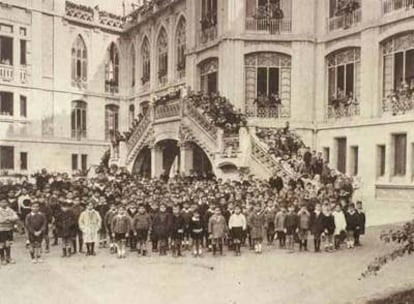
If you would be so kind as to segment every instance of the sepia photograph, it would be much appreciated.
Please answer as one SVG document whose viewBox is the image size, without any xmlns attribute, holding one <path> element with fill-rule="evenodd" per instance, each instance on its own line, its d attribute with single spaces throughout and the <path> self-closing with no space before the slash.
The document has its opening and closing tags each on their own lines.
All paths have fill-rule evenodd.
<svg viewBox="0 0 414 304">
<path fill-rule="evenodd" d="M 0 0 L 0 304 L 136 304 L 414 304 L 414 0 Z"/>
</svg>

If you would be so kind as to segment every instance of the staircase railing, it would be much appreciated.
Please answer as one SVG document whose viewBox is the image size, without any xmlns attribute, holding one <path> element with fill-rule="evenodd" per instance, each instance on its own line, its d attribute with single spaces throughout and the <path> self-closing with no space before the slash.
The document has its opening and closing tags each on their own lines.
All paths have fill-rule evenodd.
<svg viewBox="0 0 414 304">
<path fill-rule="evenodd" d="M 184 110 L 185 115 L 194 121 L 201 127 L 205 130 L 208 135 L 214 140 L 217 140 L 217 132 L 218 128 L 211 123 L 205 116 L 201 114 L 197 108 L 189 102 L 184 102 L 185 108 L 185 112 Z"/>
<path fill-rule="evenodd" d="M 251 134 L 252 142 L 252 156 L 256 159 L 261 163 L 269 168 L 273 172 L 278 172 L 282 174 L 282 178 L 287 182 L 290 178 L 296 178 L 295 173 L 288 170 L 271 154 L 269 152 L 255 135 Z"/>
<path fill-rule="evenodd" d="M 129 139 L 127 142 L 127 148 L 129 153 L 142 137 L 142 136 L 151 124 L 150 110 L 149 112 L 149 109 L 145 115 L 138 125 L 134 130 Z"/>
</svg>

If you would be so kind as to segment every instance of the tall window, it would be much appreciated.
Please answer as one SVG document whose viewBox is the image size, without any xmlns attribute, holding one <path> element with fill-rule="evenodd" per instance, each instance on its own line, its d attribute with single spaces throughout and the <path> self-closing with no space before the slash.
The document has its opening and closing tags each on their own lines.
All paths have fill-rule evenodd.
<svg viewBox="0 0 414 304">
<path fill-rule="evenodd" d="M 347 147 L 347 139 L 345 138 L 336 138 L 337 156 L 337 170 L 343 173 L 346 173 L 346 167 L 347 155 L 346 151 Z"/>
<path fill-rule="evenodd" d="M 87 106 L 86 102 L 82 101 L 73 101 L 72 104 L 71 122 L 72 138 L 76 138 L 78 139 L 85 138 L 87 133 L 87 125 L 86 127 L 87 121 Z"/>
<path fill-rule="evenodd" d="M 131 87 L 135 87 L 136 81 L 136 54 L 134 45 L 132 45 L 131 50 L 131 55 L 130 53 L 131 59 Z"/>
<path fill-rule="evenodd" d="M 151 56 L 149 40 L 146 36 L 142 45 L 142 79 L 141 77 L 142 84 L 146 84 L 150 81 L 151 69 L 151 61 L 150 56 Z"/>
<path fill-rule="evenodd" d="M 352 48 L 333 53 L 327 57 L 328 67 L 328 72 L 329 84 L 328 88 L 329 92 L 329 105 L 337 105 L 348 102 L 349 99 L 355 100 L 359 100 L 360 70 L 360 49 Z"/>
<path fill-rule="evenodd" d="M 168 37 L 166 32 L 164 28 L 160 31 L 157 43 L 158 63 L 158 77 L 160 84 L 164 84 L 167 82 L 168 72 Z"/>
<path fill-rule="evenodd" d="M 22 39 L 21 41 L 20 39 L 20 65 L 25 66 L 27 63 L 27 41 Z"/>
<path fill-rule="evenodd" d="M 202 1 L 201 14 L 201 24 L 202 30 L 207 29 L 211 27 L 213 27 L 217 25 L 217 0 L 200 0 Z"/>
<path fill-rule="evenodd" d="M 414 32 L 411 32 L 395 36 L 383 42 L 383 93 L 384 101 L 389 97 L 390 105 L 384 104 L 384 111 L 392 110 L 394 114 L 407 111 L 413 108 L 412 93 L 414 89 Z"/>
<path fill-rule="evenodd" d="M 9 92 L 0 92 L 0 116 L 12 116 L 14 115 L 13 98 L 13 93 Z"/>
<path fill-rule="evenodd" d="M 246 54 L 245 61 L 245 85 L 246 113 L 251 116 L 264 117 L 290 117 L 290 112 L 291 73 L 291 58 L 287 55 L 276 53 L 263 53 Z"/>
<path fill-rule="evenodd" d="M 407 152 L 407 138 L 406 134 L 394 134 L 393 136 L 393 140 L 394 164 L 394 168 L 393 175 L 396 176 L 405 176 L 406 172 Z"/>
<path fill-rule="evenodd" d="M 81 36 L 77 36 L 77 37 L 72 47 L 72 85 L 75 86 L 84 85 L 87 80 L 87 50 L 84 41 Z"/>
<path fill-rule="evenodd" d="M 13 170 L 14 168 L 14 147 L 12 146 L 0 146 L 0 169 L 5 170 Z"/>
<path fill-rule="evenodd" d="M 133 122 L 135 118 L 135 107 L 132 103 L 129 107 L 129 126 L 132 126 Z"/>
<path fill-rule="evenodd" d="M 359 161 L 359 147 L 357 146 L 352 146 L 351 149 L 351 165 L 350 172 L 352 176 L 356 176 L 358 175 Z"/>
<path fill-rule="evenodd" d="M 217 93 L 218 89 L 218 59 L 216 58 L 212 58 L 204 61 L 199 65 L 200 75 L 200 87 L 201 91 L 207 94 Z"/>
<path fill-rule="evenodd" d="M 71 166 L 73 171 L 79 170 L 78 169 L 78 154 L 72 154 L 71 161 Z"/>
<path fill-rule="evenodd" d="M 111 43 L 107 53 L 107 57 L 105 67 L 105 91 L 107 92 L 114 93 L 118 93 L 119 91 L 119 53 L 117 48 L 115 44 Z"/>
<path fill-rule="evenodd" d="M 27 100 L 26 96 L 22 95 L 20 95 L 20 116 L 23 117 L 27 117 Z"/>
<path fill-rule="evenodd" d="M 13 39 L 9 37 L 1 36 L 0 37 L 0 64 L 5 65 L 13 65 Z"/>
<path fill-rule="evenodd" d="M 82 154 L 81 157 L 81 169 L 84 173 L 85 172 L 87 171 L 88 163 L 88 155 L 86 154 Z"/>
<path fill-rule="evenodd" d="M 119 127 L 119 107 L 116 105 L 106 105 L 105 110 L 105 139 L 108 140 L 118 131 Z"/>
<path fill-rule="evenodd" d="M 377 177 L 383 176 L 385 175 L 386 157 L 386 146 L 384 145 L 378 145 L 377 148 Z"/>
<path fill-rule="evenodd" d="M 186 54 L 185 56 L 186 50 L 186 22 L 184 18 L 181 18 L 178 25 L 176 35 L 176 62 L 177 64 L 176 69 L 178 72 L 178 76 L 181 78 L 185 76 L 186 60 Z"/>
<path fill-rule="evenodd" d="M 28 153 L 26 152 L 20 152 L 20 170 L 27 170 L 28 168 Z"/>
</svg>

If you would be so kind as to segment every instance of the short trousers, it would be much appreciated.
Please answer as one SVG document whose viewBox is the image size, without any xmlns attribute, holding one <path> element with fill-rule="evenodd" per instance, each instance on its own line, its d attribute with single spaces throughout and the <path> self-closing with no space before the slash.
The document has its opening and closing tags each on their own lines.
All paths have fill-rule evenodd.
<svg viewBox="0 0 414 304">
<path fill-rule="evenodd" d="M 11 230 L 9 231 L 0 231 L 0 243 L 10 242 L 13 241 L 13 231 Z"/>
</svg>

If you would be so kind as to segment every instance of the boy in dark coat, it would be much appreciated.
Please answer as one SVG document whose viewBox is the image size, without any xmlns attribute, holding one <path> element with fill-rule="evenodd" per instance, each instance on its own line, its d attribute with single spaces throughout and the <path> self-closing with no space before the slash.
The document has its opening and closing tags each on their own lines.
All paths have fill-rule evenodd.
<svg viewBox="0 0 414 304">
<path fill-rule="evenodd" d="M 8 202 L 5 197 L 0 197 L 0 257 L 2 265 L 13 264 L 15 263 L 11 256 L 11 247 L 13 240 L 13 232 L 14 226 L 18 221 L 18 215 L 13 209 L 9 207 Z"/>
<path fill-rule="evenodd" d="M 173 214 L 171 220 L 171 231 L 172 251 L 173 257 L 178 257 L 182 256 L 181 251 L 181 247 L 184 233 L 185 223 L 184 219 L 181 213 L 180 214 L 180 209 L 178 205 L 173 206 Z"/>
<path fill-rule="evenodd" d="M 41 244 L 43 240 L 47 225 L 48 225 L 47 221 L 46 216 L 39 211 L 40 207 L 38 202 L 32 202 L 32 211 L 27 216 L 25 220 L 25 225 L 28 232 L 29 241 L 31 246 L 30 253 L 33 263 L 41 262 Z"/>
<path fill-rule="evenodd" d="M 160 256 L 167 255 L 168 242 L 169 234 L 171 227 L 171 214 L 166 211 L 166 205 L 162 203 L 159 208 L 159 212 L 155 214 L 154 218 L 152 222 L 152 232 L 157 239 L 159 244 L 159 250 Z"/>
<path fill-rule="evenodd" d="M 184 202 L 183 206 L 182 213 L 181 213 L 185 223 L 184 232 L 183 238 L 184 238 L 183 242 L 184 244 L 184 248 L 185 250 L 189 250 L 190 240 L 191 236 L 189 228 L 189 224 L 191 220 L 191 218 L 193 214 L 188 202 Z"/>
<path fill-rule="evenodd" d="M 288 212 L 285 219 L 284 226 L 285 231 L 287 240 L 287 248 L 291 250 L 293 253 L 294 249 L 294 244 L 295 236 L 298 232 L 299 219 L 296 213 L 295 212 L 295 208 L 293 205 L 289 205 L 288 210 Z"/>
<path fill-rule="evenodd" d="M 191 218 L 190 225 L 191 236 L 193 241 L 193 251 L 194 257 L 200 257 L 202 254 L 201 244 L 203 236 L 203 227 L 204 227 L 200 214 L 198 210 L 193 211 L 193 217 Z"/>
<path fill-rule="evenodd" d="M 132 223 L 131 219 L 128 215 L 124 206 L 120 206 L 118 209 L 118 213 L 112 218 L 111 225 L 112 236 L 115 240 L 117 246 L 118 258 L 126 258 L 126 244 L 129 234 L 132 229 Z"/>
<path fill-rule="evenodd" d="M 356 210 L 359 216 L 359 230 L 356 231 L 355 236 L 355 246 L 361 246 L 360 239 L 360 235 L 364 235 L 365 233 L 366 217 L 365 212 L 362 205 L 362 201 L 357 201 L 356 204 Z"/>
<path fill-rule="evenodd" d="M 62 246 L 62 257 L 69 257 L 71 254 L 72 239 L 76 234 L 77 224 L 77 220 L 71 209 L 71 204 L 64 202 L 61 207 L 56 213 L 55 223 L 58 237 L 61 238 Z"/>
<path fill-rule="evenodd" d="M 111 223 L 113 218 L 117 213 L 117 208 L 115 204 L 112 204 L 110 207 L 109 211 L 105 214 L 103 225 L 104 226 L 107 233 L 107 237 L 109 238 L 109 242 L 110 252 L 112 254 L 116 253 L 116 247 L 114 239 L 112 236 Z"/>
<path fill-rule="evenodd" d="M 324 226 L 323 219 L 322 208 L 320 203 L 316 203 L 314 212 L 312 214 L 311 219 L 311 223 L 312 233 L 314 237 L 314 248 L 315 252 L 320 252 L 321 241 L 321 237 L 324 231 Z"/>
<path fill-rule="evenodd" d="M 329 252 L 333 251 L 334 246 L 333 243 L 333 237 L 335 230 L 335 222 L 334 217 L 331 212 L 330 208 L 328 204 L 324 204 L 322 208 L 322 212 L 323 216 L 322 220 L 323 226 L 324 231 L 323 236 L 325 239 L 325 251 Z"/>
<path fill-rule="evenodd" d="M 353 203 L 352 203 L 348 206 L 348 210 L 345 216 L 346 218 L 346 222 L 347 242 L 347 248 L 349 249 L 354 248 L 355 240 L 355 235 L 359 229 L 359 225 L 360 219 L 359 215 L 355 209 L 355 207 Z"/>
</svg>

